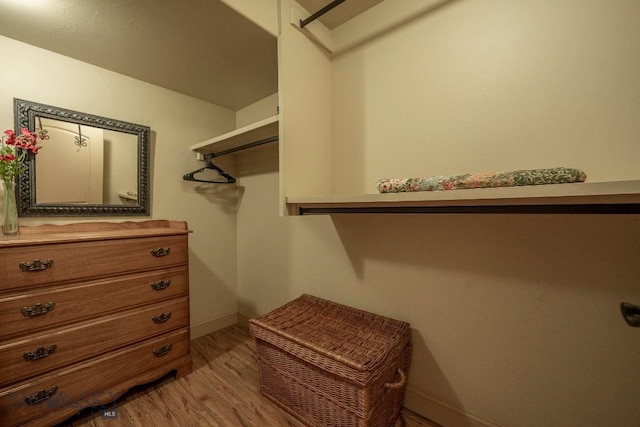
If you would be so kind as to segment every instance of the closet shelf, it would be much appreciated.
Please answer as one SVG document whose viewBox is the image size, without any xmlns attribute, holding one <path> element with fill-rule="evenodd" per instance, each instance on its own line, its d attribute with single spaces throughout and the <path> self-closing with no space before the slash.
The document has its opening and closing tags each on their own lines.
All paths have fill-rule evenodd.
<svg viewBox="0 0 640 427">
<path fill-rule="evenodd" d="M 589 214 L 640 214 L 640 180 L 623 181 L 542 185 L 529 186 L 400 193 L 318 196 L 296 196 L 286 197 L 287 208 L 290 215 L 349 213 L 534 213 Z"/>
<path fill-rule="evenodd" d="M 191 146 L 191 149 L 201 155 L 208 155 L 215 157 L 254 147 L 260 145 L 278 140 L 279 130 L 279 117 L 276 115 L 236 130 L 202 142 Z"/>
</svg>

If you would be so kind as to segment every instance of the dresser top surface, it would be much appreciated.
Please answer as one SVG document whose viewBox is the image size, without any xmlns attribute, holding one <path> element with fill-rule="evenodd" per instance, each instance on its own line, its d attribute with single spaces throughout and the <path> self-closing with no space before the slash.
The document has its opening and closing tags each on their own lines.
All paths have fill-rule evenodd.
<svg viewBox="0 0 640 427">
<path fill-rule="evenodd" d="M 133 238 L 178 235 L 189 234 L 186 222 L 165 220 L 149 220 L 136 222 L 132 221 L 124 222 L 95 222 L 64 224 L 49 224 L 34 226 L 21 226 L 19 236 L 0 236 L 0 248 L 55 243 Z"/>
</svg>

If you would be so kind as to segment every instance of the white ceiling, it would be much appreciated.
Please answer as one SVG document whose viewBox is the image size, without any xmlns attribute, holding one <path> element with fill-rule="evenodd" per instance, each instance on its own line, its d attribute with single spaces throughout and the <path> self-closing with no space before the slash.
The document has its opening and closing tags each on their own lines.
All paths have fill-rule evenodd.
<svg viewBox="0 0 640 427">
<path fill-rule="evenodd" d="M 246 19 L 218 0 L 0 0 L 0 34 L 5 36 L 206 101 L 228 108 L 235 111 L 277 92 L 277 43 L 275 37 Z M 347 0 L 322 17 L 320 21 L 331 29 L 383 0 Z M 332 0 L 297 0 L 300 4 L 312 13 L 329 4 Z"/>
</svg>

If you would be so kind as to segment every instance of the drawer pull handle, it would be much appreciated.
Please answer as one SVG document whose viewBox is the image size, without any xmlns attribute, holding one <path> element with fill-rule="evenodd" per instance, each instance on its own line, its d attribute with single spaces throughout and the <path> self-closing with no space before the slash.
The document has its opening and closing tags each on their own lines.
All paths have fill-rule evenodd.
<svg viewBox="0 0 640 427">
<path fill-rule="evenodd" d="M 152 319 L 154 323 L 158 324 L 167 322 L 171 317 L 172 313 L 170 312 L 166 312 L 168 313 L 162 313 L 158 315 L 153 317 Z"/>
<path fill-rule="evenodd" d="M 53 265 L 53 260 L 49 259 L 43 261 L 36 259 L 31 262 L 24 262 L 20 263 L 20 269 L 24 272 L 33 272 L 45 270 L 49 268 Z"/>
<path fill-rule="evenodd" d="M 154 355 L 157 357 L 161 357 L 165 355 L 171 351 L 172 347 L 171 343 L 163 346 L 153 350 Z"/>
<path fill-rule="evenodd" d="M 49 399 L 55 395 L 58 389 L 56 385 L 47 390 L 40 390 L 35 394 L 25 397 L 25 401 L 28 405 L 32 405 L 37 404 Z"/>
<path fill-rule="evenodd" d="M 163 257 L 169 254 L 171 249 L 172 248 L 165 248 L 159 247 L 161 248 L 153 249 L 150 252 L 152 256 L 157 257 Z"/>
<path fill-rule="evenodd" d="M 42 315 L 47 313 L 53 310 L 55 306 L 55 302 L 49 302 L 44 304 L 38 303 L 34 306 L 30 307 L 23 307 L 20 312 L 26 317 L 32 317 Z"/>
<path fill-rule="evenodd" d="M 46 347 L 38 347 L 35 351 L 25 352 L 23 356 L 26 361 L 31 361 L 40 359 L 48 356 L 55 352 L 57 346 L 56 344 Z"/>
<path fill-rule="evenodd" d="M 151 284 L 151 287 L 155 290 L 161 290 L 165 289 L 169 287 L 171 283 L 171 280 L 161 280 Z"/>
</svg>

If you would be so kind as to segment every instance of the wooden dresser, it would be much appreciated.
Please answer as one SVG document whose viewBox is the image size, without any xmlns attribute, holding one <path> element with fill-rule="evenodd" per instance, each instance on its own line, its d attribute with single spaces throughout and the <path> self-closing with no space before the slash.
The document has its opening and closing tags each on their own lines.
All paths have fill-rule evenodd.
<svg viewBox="0 0 640 427">
<path fill-rule="evenodd" d="M 105 408 L 132 386 L 149 382 L 175 370 L 178 378 L 191 372 L 189 338 L 188 230 L 184 222 L 154 220 L 140 222 L 68 224 L 22 227 L 20 236 L 0 238 L 0 426 L 6 427 L 19 425 L 48 426 L 59 423 L 85 407 L 94 406 Z"/>
</svg>

